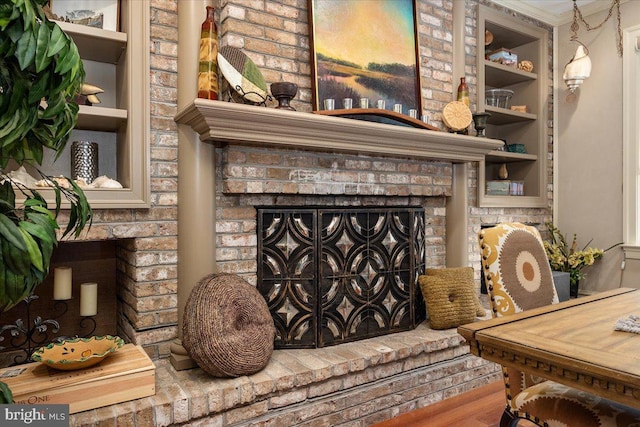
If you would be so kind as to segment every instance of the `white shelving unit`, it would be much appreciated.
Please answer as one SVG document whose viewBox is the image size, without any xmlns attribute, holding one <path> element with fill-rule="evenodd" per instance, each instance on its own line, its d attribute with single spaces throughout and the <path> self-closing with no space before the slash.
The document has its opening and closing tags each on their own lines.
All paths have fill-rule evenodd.
<svg viewBox="0 0 640 427">
<path fill-rule="evenodd" d="M 105 92 L 98 95 L 102 103 L 91 106 L 81 105 L 76 126 L 71 135 L 65 150 L 57 160 L 53 160 L 53 153 L 45 151 L 45 157 L 41 170 L 47 174 L 54 176 L 62 175 L 71 177 L 71 146 L 73 141 L 80 140 L 94 141 L 98 143 L 99 175 L 106 175 L 122 183 L 123 189 L 89 189 L 85 191 L 93 209 L 128 208 L 148 208 L 150 201 L 149 162 L 149 48 L 149 2 L 138 0 L 120 0 L 120 31 L 111 31 L 59 21 L 60 26 L 76 43 L 85 68 L 86 82 L 103 88 Z M 37 188 L 47 199 L 53 201 L 53 191 L 46 188 Z"/>
<path fill-rule="evenodd" d="M 480 46 L 478 56 L 478 110 L 490 113 L 486 131 L 488 137 L 504 140 L 508 144 L 524 144 L 527 153 L 518 153 L 502 151 L 492 151 L 480 162 L 478 187 L 479 195 L 479 206 L 484 207 L 547 207 L 547 165 L 548 135 L 547 120 L 549 104 L 548 99 L 548 32 L 543 28 L 537 27 L 483 5 L 478 5 L 478 40 L 485 40 L 485 29 L 493 34 L 493 42 L 487 47 L 489 51 L 505 48 L 518 55 L 518 61 L 529 60 L 534 64 L 534 70 L 530 72 L 487 60 Z M 498 180 L 498 170 L 506 162 L 510 180 L 524 181 L 524 194 L 520 196 L 507 196 L 491 195 L 486 193 L 486 182 L 490 180 Z M 485 105 L 485 89 L 501 88 L 513 90 L 514 95 L 509 105 L 527 105 L 527 113 Z"/>
</svg>

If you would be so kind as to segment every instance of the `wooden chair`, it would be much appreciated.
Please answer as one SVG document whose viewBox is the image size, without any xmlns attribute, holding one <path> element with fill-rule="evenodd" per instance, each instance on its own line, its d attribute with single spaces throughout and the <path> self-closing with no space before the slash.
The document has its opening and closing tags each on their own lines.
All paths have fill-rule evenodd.
<svg viewBox="0 0 640 427">
<path fill-rule="evenodd" d="M 552 275 L 540 235 L 536 228 L 517 223 L 503 223 L 491 228 L 481 230 L 479 234 L 482 267 L 494 317 L 499 317 L 558 302 L 558 298 L 553 282 Z M 542 427 L 561 425 L 565 426 L 586 427 L 592 426 L 605 427 L 640 426 L 640 410 L 633 408 L 550 381 L 528 375 L 517 369 L 502 367 L 507 403 L 500 422 L 500 427 L 515 427 L 520 419 L 527 419 Z"/>
</svg>

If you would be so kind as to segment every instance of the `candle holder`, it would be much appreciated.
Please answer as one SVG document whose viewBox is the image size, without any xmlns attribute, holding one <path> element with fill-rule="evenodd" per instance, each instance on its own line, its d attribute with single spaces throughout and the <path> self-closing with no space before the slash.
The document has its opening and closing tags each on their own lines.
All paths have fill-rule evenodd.
<svg viewBox="0 0 640 427">
<path fill-rule="evenodd" d="M 0 344 L 5 341 L 5 333 L 9 332 L 8 346 L 0 346 L 0 350 L 16 350 L 20 352 L 13 357 L 13 361 L 12 366 L 31 362 L 31 356 L 38 348 L 51 342 L 60 342 L 67 339 L 79 337 L 76 334 L 74 337 L 62 336 L 54 336 L 59 332 L 60 328 L 59 319 L 68 312 L 68 300 L 55 300 L 54 306 L 54 310 L 59 313 L 49 319 L 44 319 L 40 316 L 32 313 L 32 303 L 40 298 L 33 293 L 23 299 L 21 303 L 26 309 L 25 320 L 21 318 L 17 319 L 14 324 L 3 325 L 0 329 Z M 89 330 L 81 337 L 86 337 L 91 335 L 95 332 L 97 324 L 94 316 L 85 316 L 79 322 L 80 330 Z"/>
<path fill-rule="evenodd" d="M 279 105 L 274 108 L 279 109 L 283 109 L 295 111 L 295 109 L 290 106 L 290 100 L 294 98 L 297 93 L 298 87 L 295 83 L 287 82 L 276 82 L 271 84 L 271 92 L 273 96 L 278 100 Z"/>
<path fill-rule="evenodd" d="M 487 120 L 491 115 L 490 113 L 486 112 L 479 112 L 472 115 L 474 123 L 474 126 L 477 132 L 477 137 L 484 137 L 486 136 L 484 132 L 486 128 Z"/>
</svg>

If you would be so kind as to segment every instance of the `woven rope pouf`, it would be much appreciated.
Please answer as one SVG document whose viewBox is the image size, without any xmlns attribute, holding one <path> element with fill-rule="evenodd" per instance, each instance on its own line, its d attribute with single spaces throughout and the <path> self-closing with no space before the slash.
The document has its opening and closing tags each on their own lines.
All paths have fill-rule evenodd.
<svg viewBox="0 0 640 427">
<path fill-rule="evenodd" d="M 275 329 L 272 318 L 265 300 L 256 288 L 237 275 L 224 273 L 210 275 L 201 279 L 191 292 L 186 304 L 183 319 L 183 345 L 189 354 L 204 371 L 216 377 L 236 377 L 256 373 L 266 366 L 273 352 Z"/>
</svg>

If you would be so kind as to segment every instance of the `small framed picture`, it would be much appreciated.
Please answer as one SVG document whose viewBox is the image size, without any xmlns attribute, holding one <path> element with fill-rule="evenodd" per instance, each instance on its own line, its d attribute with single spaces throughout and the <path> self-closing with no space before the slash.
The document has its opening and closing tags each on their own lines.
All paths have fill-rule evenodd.
<svg viewBox="0 0 640 427">
<path fill-rule="evenodd" d="M 55 19 L 59 20 L 106 30 L 115 31 L 119 31 L 119 0 L 50 0 L 49 5 Z"/>
</svg>

